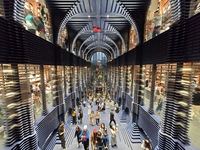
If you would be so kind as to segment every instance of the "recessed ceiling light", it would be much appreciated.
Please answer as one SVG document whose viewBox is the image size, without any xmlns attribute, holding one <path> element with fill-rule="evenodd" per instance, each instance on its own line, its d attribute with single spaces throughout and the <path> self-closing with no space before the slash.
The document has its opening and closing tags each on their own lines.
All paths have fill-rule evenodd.
<svg viewBox="0 0 200 150">
<path fill-rule="evenodd" d="M 92 16 L 88 15 L 89 18 Z"/>
<path fill-rule="evenodd" d="M 109 15 L 107 15 L 107 17 L 108 19 Z"/>
</svg>

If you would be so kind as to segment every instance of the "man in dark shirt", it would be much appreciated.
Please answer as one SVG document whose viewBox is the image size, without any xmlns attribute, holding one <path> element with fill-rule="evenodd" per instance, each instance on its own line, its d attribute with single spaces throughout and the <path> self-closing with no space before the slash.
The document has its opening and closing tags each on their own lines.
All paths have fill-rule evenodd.
<svg viewBox="0 0 200 150">
<path fill-rule="evenodd" d="M 116 122 L 114 118 L 114 112 L 115 111 L 111 110 L 110 115 L 110 121 L 109 125 L 111 126 L 111 122 L 113 121 L 116 126 Z"/>
</svg>

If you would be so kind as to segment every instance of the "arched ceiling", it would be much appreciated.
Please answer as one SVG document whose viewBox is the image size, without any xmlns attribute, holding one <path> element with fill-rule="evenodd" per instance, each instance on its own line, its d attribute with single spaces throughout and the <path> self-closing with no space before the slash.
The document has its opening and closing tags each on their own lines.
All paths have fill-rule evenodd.
<svg viewBox="0 0 200 150">
<path fill-rule="evenodd" d="M 60 36 L 62 29 L 66 26 L 75 34 L 74 38 L 70 40 L 72 51 L 76 47 L 76 54 L 84 58 L 85 55 L 91 50 L 91 46 L 93 46 L 93 51 L 99 51 L 105 48 L 105 52 L 109 50 L 112 55 L 112 59 L 116 57 L 120 54 L 121 46 L 120 48 L 116 41 L 120 41 L 124 47 L 122 48 L 127 52 L 127 45 L 124 38 L 122 34 L 123 30 L 127 29 L 127 27 L 133 26 L 136 34 L 136 39 L 138 44 L 140 42 L 140 38 L 139 29 L 141 22 L 141 16 L 143 20 L 151 0 L 46 0 L 48 6 L 55 20 L 58 15 L 62 14 L 63 18 L 59 25 L 58 32 L 58 37 Z M 82 41 L 82 42 L 78 48 L 75 45 L 77 40 Z M 93 30 L 93 26 L 101 29 L 101 31 L 97 32 Z M 57 43 L 59 43 L 60 38 L 57 39 Z"/>
</svg>

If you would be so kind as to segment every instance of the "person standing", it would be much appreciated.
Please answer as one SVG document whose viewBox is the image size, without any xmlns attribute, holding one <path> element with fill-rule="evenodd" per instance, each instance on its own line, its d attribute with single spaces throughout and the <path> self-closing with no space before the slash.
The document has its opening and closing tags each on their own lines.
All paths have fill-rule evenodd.
<svg viewBox="0 0 200 150">
<path fill-rule="evenodd" d="M 94 121 L 95 115 L 93 110 L 92 109 L 90 116 L 90 123 L 93 127 L 94 125 Z"/>
<path fill-rule="evenodd" d="M 154 12 L 154 17 L 153 21 L 154 25 L 153 34 L 152 36 L 154 37 L 160 34 L 160 32 L 162 24 L 162 18 L 158 10 Z"/>
<path fill-rule="evenodd" d="M 84 146 L 84 150 L 89 150 L 89 131 L 87 129 L 87 125 L 85 125 L 83 130 L 82 131 L 79 136 L 82 140 L 82 142 Z"/>
<path fill-rule="evenodd" d="M 76 125 L 76 112 L 75 108 L 73 108 L 72 113 L 72 120 L 73 118 L 72 123 L 74 125 Z"/>
<path fill-rule="evenodd" d="M 59 127 L 58 128 L 58 132 L 59 138 L 61 141 L 61 145 L 63 149 L 64 150 L 66 150 L 65 141 L 65 131 L 66 133 L 64 123 L 65 122 L 61 121 Z"/>
<path fill-rule="evenodd" d="M 92 110 L 92 104 L 91 102 L 88 106 L 88 115 L 90 115 Z"/>
<path fill-rule="evenodd" d="M 108 150 L 109 148 L 109 136 L 107 130 L 108 129 L 105 129 L 103 135 L 104 133 L 104 144 L 105 150 Z"/>
<path fill-rule="evenodd" d="M 152 147 L 149 140 L 143 140 L 141 146 L 142 150 L 152 150 Z"/>
<path fill-rule="evenodd" d="M 110 128 L 111 134 L 111 146 L 113 147 L 117 147 L 117 138 L 116 138 L 118 130 L 115 125 L 112 125 L 111 130 Z"/>
<path fill-rule="evenodd" d="M 98 109 L 97 109 L 95 114 L 96 122 L 97 127 L 99 124 L 101 115 Z"/>
<path fill-rule="evenodd" d="M 82 130 L 81 129 L 78 125 L 76 128 L 74 137 L 77 137 L 77 141 L 78 143 L 77 147 L 80 147 L 81 140 L 80 135 Z"/>
<path fill-rule="evenodd" d="M 79 113 L 78 120 L 79 118 L 79 123 L 82 124 L 83 113 L 81 108 L 79 108 Z"/>
<path fill-rule="evenodd" d="M 98 129 L 102 132 L 100 133 L 104 133 L 106 129 L 105 123 L 101 123 L 100 129 Z"/>
<path fill-rule="evenodd" d="M 104 140 L 103 133 L 101 133 L 100 129 L 97 134 L 97 150 L 104 150 Z"/>
</svg>

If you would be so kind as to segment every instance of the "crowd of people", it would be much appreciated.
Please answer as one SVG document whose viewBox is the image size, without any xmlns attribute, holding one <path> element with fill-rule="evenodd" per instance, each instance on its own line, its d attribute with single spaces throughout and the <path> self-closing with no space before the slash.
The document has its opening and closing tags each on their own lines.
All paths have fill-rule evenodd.
<svg viewBox="0 0 200 150">
<path fill-rule="evenodd" d="M 71 113 L 72 117 L 72 125 L 76 126 L 74 137 L 78 138 L 77 139 L 77 147 L 80 147 L 82 143 L 85 150 L 86 150 L 90 149 L 89 148 L 90 143 L 91 145 L 92 150 L 104 150 L 108 149 L 110 144 L 113 147 L 117 147 L 117 134 L 118 130 L 115 118 L 114 108 L 117 107 L 117 111 L 119 106 L 112 101 L 111 102 L 110 97 L 108 93 L 107 94 L 103 94 L 103 96 L 97 93 L 94 97 L 92 94 L 88 94 L 86 98 L 83 97 L 81 101 L 77 101 L 77 105 L 78 111 L 76 111 L 76 108 L 73 108 Z M 105 112 L 106 108 L 111 108 L 110 109 L 110 116 L 109 127 L 110 133 L 104 122 L 101 121 L 101 114 Z M 84 125 L 83 129 L 81 129 L 81 124 L 83 123 L 83 119 L 84 115 L 88 115 L 89 119 L 89 122 L 91 126 L 96 126 L 93 130 L 93 131 L 90 136 L 90 134 L 88 129 L 88 125 Z M 62 122 L 58 130 L 60 139 L 62 144 L 61 145 L 63 149 L 66 149 L 65 144 L 65 142 L 63 136 L 62 136 L 64 131 L 63 126 L 63 122 Z M 88 108 L 87 109 L 87 114 L 82 115 L 84 114 L 83 113 L 82 107 Z M 106 105 L 110 105 L 108 106 L 106 107 Z M 99 123 L 102 122 L 101 124 Z"/>
<path fill-rule="evenodd" d="M 81 102 L 78 103 L 78 110 L 77 112 L 75 108 L 72 109 L 72 126 L 75 125 L 75 132 L 74 136 L 77 140 L 77 148 L 81 147 L 82 144 L 84 149 L 85 150 L 89 150 L 90 145 L 92 150 L 108 150 L 111 145 L 112 148 L 116 148 L 118 147 L 117 143 L 118 127 L 117 129 L 118 124 L 116 123 L 114 110 L 119 110 L 119 108 L 118 104 L 114 103 L 109 99 L 110 97 L 107 93 L 103 96 L 98 94 L 96 96 L 92 96 L 90 93 L 86 98 L 83 98 Z M 106 123 L 101 120 L 102 116 L 105 112 L 106 108 L 110 108 L 110 119 L 108 123 L 108 126 L 106 128 Z M 62 144 L 61 144 L 63 149 L 66 149 L 64 139 L 62 135 L 64 131 L 63 127 L 63 123 L 62 122 L 61 126 L 58 131 L 59 131 L 59 136 Z M 89 124 L 83 126 L 83 129 L 81 129 L 81 125 L 83 124 L 83 117 L 88 117 L 89 119 Z M 88 128 L 88 126 L 93 126 L 91 135 Z M 82 106 L 83 108 L 87 108 L 87 113 L 83 113 Z M 107 106 L 105 105 L 109 105 L 109 107 Z M 144 149 L 147 150 L 149 149 Z"/>
</svg>

